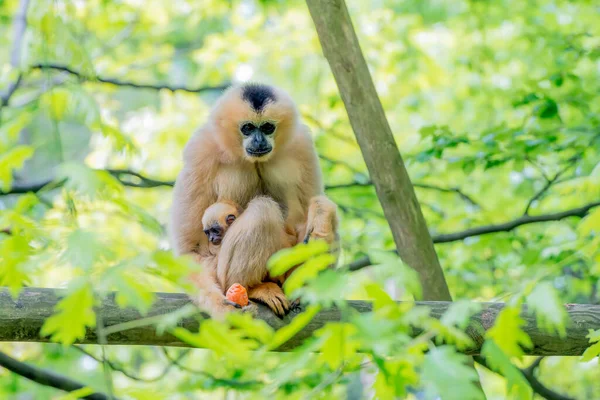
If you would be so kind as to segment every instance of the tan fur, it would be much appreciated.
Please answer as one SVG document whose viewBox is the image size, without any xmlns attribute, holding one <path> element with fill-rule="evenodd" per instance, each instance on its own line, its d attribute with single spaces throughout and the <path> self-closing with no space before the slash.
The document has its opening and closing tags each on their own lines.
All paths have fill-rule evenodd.
<svg viewBox="0 0 600 400">
<path fill-rule="evenodd" d="M 222 244 L 219 258 L 226 256 L 232 270 L 219 272 L 224 284 L 235 277 L 243 281 L 256 283 L 264 276 L 265 267 L 256 265 L 268 258 L 267 254 L 281 244 L 278 238 L 270 237 L 281 228 L 280 222 L 284 221 L 288 239 L 295 235 L 296 242 L 303 239 L 306 232 L 309 204 L 312 198 L 323 194 L 323 184 L 316 151 L 307 127 L 300 122 L 296 108 L 290 97 L 283 91 L 273 87 L 277 100 L 268 104 L 261 113 L 256 113 L 242 97 L 242 87 L 235 86 L 225 92 L 217 103 L 205 125 L 198 130 L 189 141 L 184 150 L 184 166 L 177 179 L 175 186 L 169 234 L 176 254 L 195 252 L 200 255 L 200 263 L 208 251 L 208 241 L 199 222 L 208 206 L 218 201 L 231 200 L 246 210 L 240 219 L 244 219 L 244 226 L 253 228 L 248 231 L 233 230 L 240 220 L 233 224 Z M 267 120 L 276 124 L 273 151 L 267 156 L 257 159 L 248 156 L 243 147 L 243 139 L 238 127 L 245 121 L 261 122 Z M 276 214 L 272 205 L 266 205 L 267 201 L 259 196 L 267 196 L 273 199 L 284 212 Z M 269 215 L 244 214 L 253 208 L 268 210 Z M 322 226 L 313 217 L 312 226 Z M 243 259 L 249 260 L 245 268 L 242 264 Z M 237 243 L 237 247 L 230 245 L 229 241 Z M 248 253 L 240 252 L 243 247 Z M 271 286 L 267 293 L 273 293 Z"/>
<path fill-rule="evenodd" d="M 217 224 L 223 229 L 223 244 L 219 245 L 209 244 L 208 253 L 204 258 L 204 264 L 212 270 L 216 271 L 215 278 L 218 287 L 226 291 L 233 283 L 238 283 L 247 288 L 250 300 L 257 300 L 266 304 L 278 315 L 283 317 L 289 308 L 289 303 L 278 284 L 266 280 L 279 282 L 280 280 L 270 278 L 266 265 L 268 258 L 277 251 L 283 248 L 291 247 L 297 241 L 295 235 L 291 238 L 285 228 L 284 219 L 278 204 L 269 197 L 259 196 L 251 201 L 246 210 L 242 210 L 236 203 L 225 200 L 212 204 L 205 212 L 202 219 L 202 224 L 204 229 Z M 231 225 L 227 224 L 226 219 L 228 215 L 233 215 L 237 218 Z M 224 254 L 221 258 L 220 252 Z"/>
</svg>

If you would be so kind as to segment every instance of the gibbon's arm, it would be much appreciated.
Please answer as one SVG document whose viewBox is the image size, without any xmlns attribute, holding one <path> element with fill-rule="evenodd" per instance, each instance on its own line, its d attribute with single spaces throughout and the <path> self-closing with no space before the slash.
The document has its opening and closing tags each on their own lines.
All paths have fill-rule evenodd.
<svg viewBox="0 0 600 400">
<path fill-rule="evenodd" d="M 215 154 L 208 154 L 213 147 L 206 143 L 202 143 L 201 138 L 197 136 L 190 141 L 184 151 L 184 167 L 177 177 L 173 192 L 173 199 L 169 229 L 169 234 L 175 253 L 179 255 L 194 252 L 200 249 L 207 249 L 208 241 L 203 231 L 201 220 L 205 210 L 216 200 L 216 194 L 213 186 L 214 174 L 218 162 Z"/>
<path fill-rule="evenodd" d="M 296 190 L 288 194 L 287 199 L 290 211 L 286 222 L 289 226 L 293 226 L 296 231 L 297 236 L 296 241 L 301 243 L 306 233 L 306 226 L 310 201 L 313 197 L 324 193 L 324 189 L 322 179 L 322 174 L 316 150 L 309 131 L 307 127 L 303 125 L 299 125 L 299 129 L 293 141 L 287 149 L 299 165 L 299 168 L 302 172 L 301 181 Z"/>
</svg>

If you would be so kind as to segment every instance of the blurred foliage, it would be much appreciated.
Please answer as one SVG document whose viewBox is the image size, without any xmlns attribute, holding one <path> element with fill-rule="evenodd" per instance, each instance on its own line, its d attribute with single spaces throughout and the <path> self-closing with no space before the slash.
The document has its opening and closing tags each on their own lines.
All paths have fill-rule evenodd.
<svg viewBox="0 0 600 400">
<path fill-rule="evenodd" d="M 23 286 L 64 287 L 69 292 L 43 330 L 55 340 L 68 345 L 98 323 L 93 307 L 106 291 L 119 290 L 118 303 L 146 312 L 154 301 L 151 291 L 190 291 L 185 278 L 196 265 L 170 255 L 164 230 L 170 205 L 169 185 L 181 167 L 181 149 L 195 128 L 203 122 L 222 85 L 232 81 L 257 80 L 279 85 L 292 93 L 314 134 L 329 195 L 341 207 L 342 264 L 368 254 L 381 265 L 352 273 L 322 270 L 329 260 L 317 251 L 286 286 L 288 293 L 300 294 L 311 306 L 288 327 L 278 331 L 245 316 L 234 316 L 225 323 L 204 322 L 202 332 L 173 331 L 183 340 L 211 348 L 187 352 L 141 347 L 105 349 L 116 369 L 111 378 L 119 398 L 184 398 L 202 393 L 203 398 L 340 398 L 355 389 L 356 373 L 361 368 L 363 394 L 383 399 L 446 394 L 442 398 L 479 398 L 472 381 L 476 378 L 457 350 L 467 344 L 463 323 L 476 309 L 459 302 L 444 321 L 433 320 L 418 310 L 392 302 L 420 294 L 414 273 L 385 252 L 394 246 L 334 81 L 321 52 L 312 21 L 303 1 L 139 0 L 30 0 L 24 34 L 19 36 L 21 0 L 5 0 L 0 3 L 0 195 L 0 283 L 16 295 Z M 544 215 L 579 207 L 600 199 L 600 9 L 596 1 L 544 0 L 456 1 L 347 0 L 354 23 L 378 91 L 433 235 L 511 221 L 525 214 Z M 487 362 L 507 378 L 479 369 L 488 399 L 531 398 L 532 393 L 516 366 L 526 366 L 520 346 L 530 343 L 515 312 L 524 303 L 535 311 L 541 329 L 564 334 L 566 320 L 560 303 L 598 303 L 600 268 L 600 207 L 585 216 L 534 224 L 435 246 L 454 298 L 510 302 L 485 340 Z M 102 363 L 74 348 L 55 345 L 3 344 L 0 349 L 40 366 L 49 367 L 106 392 Z M 600 389 L 597 377 L 598 334 L 589 333 L 593 345 L 583 358 L 548 358 L 539 370 L 540 379 L 558 391 L 581 399 L 594 398 Z M 267 352 L 310 321 L 317 310 L 343 299 L 374 300 L 375 312 L 359 315 L 344 307 L 342 321 L 328 324 L 293 354 Z M 57 398 L 57 392 L 0 370 L 1 398 Z M 302 251 L 277 256 L 274 268 L 282 268 Z M 408 337 L 409 323 L 424 328 L 418 339 Z M 435 347 L 431 340 L 435 333 L 451 344 Z M 126 181 L 112 170 L 135 171 Z M 34 193 L 20 189 L 38 185 Z"/>
</svg>

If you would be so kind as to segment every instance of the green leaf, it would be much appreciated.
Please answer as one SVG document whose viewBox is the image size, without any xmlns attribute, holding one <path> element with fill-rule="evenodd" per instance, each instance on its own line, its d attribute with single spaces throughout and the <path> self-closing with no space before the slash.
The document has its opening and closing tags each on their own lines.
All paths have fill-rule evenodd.
<svg viewBox="0 0 600 400">
<path fill-rule="evenodd" d="M 459 400 L 482 399 L 484 398 L 483 394 L 476 384 L 479 378 L 474 368 L 468 366 L 468 358 L 464 355 L 457 352 L 450 346 L 441 346 L 431 349 L 425 356 L 422 372 L 422 379 L 426 390 L 430 395 L 434 394 L 440 396 L 445 400 Z"/>
<path fill-rule="evenodd" d="M 94 232 L 77 229 L 71 233 L 67 238 L 67 247 L 65 252 L 63 258 L 73 266 L 87 270 L 91 269 L 97 263 L 105 262 L 115 256 L 111 248 L 98 237 Z"/>
<path fill-rule="evenodd" d="M 327 269 L 320 274 L 306 285 L 296 291 L 294 294 L 301 298 L 308 303 L 314 304 L 318 303 L 326 307 L 335 304 L 342 306 L 346 293 L 350 292 L 352 283 L 348 275 L 332 269 Z"/>
<path fill-rule="evenodd" d="M 283 287 L 287 295 L 291 295 L 295 291 L 303 286 L 307 282 L 314 278 L 322 271 L 335 262 L 335 258 L 333 255 L 326 253 L 327 254 L 322 254 L 310 259 L 297 268 L 293 272 L 286 280 Z"/>
<path fill-rule="evenodd" d="M 558 333 L 560 337 L 566 337 L 566 324 L 568 321 L 568 315 L 555 290 L 548 281 L 537 284 L 529 296 L 527 296 L 527 304 L 536 315 L 537 323 L 539 328 L 544 331 L 553 334 L 554 332 Z"/>
<path fill-rule="evenodd" d="M 586 349 L 580 360 L 580 361 L 584 362 L 591 361 L 592 359 L 600 354 L 600 330 L 589 330 L 589 334 L 585 337 L 589 338 L 589 342 L 594 344 Z"/>
<path fill-rule="evenodd" d="M 481 305 L 475 302 L 464 300 L 458 300 L 460 301 L 453 302 L 440 320 L 445 326 L 456 326 L 464 330 L 468 325 L 472 316 L 481 310 Z"/>
<path fill-rule="evenodd" d="M 283 274 L 293 267 L 305 262 L 313 257 L 324 253 L 328 251 L 328 245 L 325 241 L 317 240 L 306 244 L 302 243 L 297 245 L 294 247 L 281 250 L 274 254 L 267 262 L 267 266 L 272 276 L 279 276 Z"/>
<path fill-rule="evenodd" d="M 159 221 L 141 207 L 123 198 L 112 198 L 112 203 L 119 207 L 124 214 L 136 221 L 145 229 L 151 233 L 158 235 L 163 234 L 163 228 Z"/>
<path fill-rule="evenodd" d="M 319 359 L 326 363 L 331 370 L 335 370 L 355 355 L 360 346 L 360 341 L 357 340 L 355 335 L 357 331 L 356 327 L 350 324 L 338 322 L 333 323 L 329 322 L 322 328 L 315 332 L 314 336 L 323 339 Z"/>
<path fill-rule="evenodd" d="M 546 119 L 554 117 L 558 115 L 558 105 L 554 100 L 550 99 L 546 99 L 543 103 L 536 107 L 538 115 L 543 119 Z"/>
<path fill-rule="evenodd" d="M 384 361 L 384 368 L 380 369 L 373 386 L 377 396 L 376 398 L 385 399 L 397 398 L 402 399 L 406 398 L 408 386 L 416 386 L 418 382 L 418 376 L 415 370 L 414 363 L 410 360 L 400 360 L 388 360 Z"/>
<path fill-rule="evenodd" d="M 115 299 L 117 304 L 122 308 L 129 306 L 133 307 L 140 312 L 141 316 L 147 314 L 155 300 L 155 294 L 152 290 L 152 288 L 143 278 L 143 271 L 128 269 L 119 274 L 118 278 L 113 280 L 114 287 L 117 291 Z"/>
<path fill-rule="evenodd" d="M 321 309 L 319 305 L 310 305 L 304 312 L 298 315 L 288 324 L 276 331 L 268 347 L 271 350 L 275 350 L 292 338 L 308 324 Z"/>
<path fill-rule="evenodd" d="M 48 112 L 50 117 L 55 120 L 59 121 L 63 119 L 67 109 L 70 99 L 70 93 L 68 90 L 61 88 L 56 88 L 51 91 L 41 96 L 41 102 L 42 106 L 46 108 Z"/>
<path fill-rule="evenodd" d="M 34 153 L 34 148 L 30 146 L 20 145 L 14 147 L 10 150 L 0 155 L 0 190 L 4 192 L 10 191 L 12 184 L 13 178 L 12 174 L 14 170 L 18 170 L 22 168 L 26 160 L 30 158 Z"/>
<path fill-rule="evenodd" d="M 507 306 L 502 309 L 497 318 L 493 327 L 487 331 L 486 338 L 493 339 L 500 349 L 510 357 L 517 357 L 523 355 L 523 351 L 521 347 L 532 348 L 532 343 L 530 337 L 520 328 L 526 323 L 520 316 L 520 307 L 515 307 Z"/>
<path fill-rule="evenodd" d="M 48 318 L 45 322 L 41 330 L 41 336 L 51 336 L 52 341 L 68 345 L 84 338 L 86 333 L 86 328 L 93 328 L 96 324 L 96 316 L 93 308 L 96 302 L 95 301 L 93 290 L 89 283 L 79 284 L 78 286 L 57 303 L 56 313 Z"/>
<path fill-rule="evenodd" d="M 493 340 L 486 340 L 481 351 L 482 355 L 492 370 L 499 372 L 506 380 L 507 392 L 515 396 L 519 399 L 527 400 L 531 398 L 531 390 L 529 385 L 522 373 L 510 360 L 510 359 Z"/>
<path fill-rule="evenodd" d="M 577 228 L 580 233 L 585 236 L 589 235 L 593 233 L 598 234 L 600 233 L 600 207 L 598 207 L 589 212 L 588 215 L 583 218 L 579 223 Z"/>
<path fill-rule="evenodd" d="M 28 112 L 21 112 L 17 117 L 8 121 L 3 121 L 0 127 L 0 154 L 4 154 L 7 150 L 15 145 L 21 131 L 32 121 L 33 114 Z"/>
<path fill-rule="evenodd" d="M 272 342 L 275 333 L 274 329 L 263 320 L 255 319 L 250 314 L 244 313 L 231 313 L 227 315 L 227 321 L 234 327 L 242 330 L 246 337 L 252 338 L 257 340 L 263 344 L 268 344 Z"/>
<path fill-rule="evenodd" d="M 600 343 L 596 343 L 591 346 L 587 348 L 582 356 L 581 355 L 580 361 L 583 362 L 587 362 L 598 356 L 600 353 Z"/>
<path fill-rule="evenodd" d="M 254 340 L 245 338 L 242 330 L 232 330 L 224 323 L 214 320 L 204 320 L 201 324 L 199 333 L 193 333 L 183 328 L 177 327 L 172 330 L 173 335 L 185 342 L 193 346 L 213 350 L 217 356 L 228 356 L 240 360 L 249 360 L 253 355 L 249 352 L 257 349 L 260 345 Z"/>
<path fill-rule="evenodd" d="M 0 240 L 0 286 L 5 286 L 9 288 L 12 295 L 15 299 L 23 286 L 30 283 L 31 276 L 31 272 L 26 263 L 32 252 L 27 239 L 23 236 L 12 235 L 8 237 Z"/>
<path fill-rule="evenodd" d="M 73 162 L 68 162 L 61 165 L 58 170 L 60 179 L 67 179 L 65 187 L 74 191 L 93 200 L 97 197 L 109 198 L 123 193 L 123 187 L 119 181 L 106 171 L 94 170 L 82 164 Z"/>
</svg>

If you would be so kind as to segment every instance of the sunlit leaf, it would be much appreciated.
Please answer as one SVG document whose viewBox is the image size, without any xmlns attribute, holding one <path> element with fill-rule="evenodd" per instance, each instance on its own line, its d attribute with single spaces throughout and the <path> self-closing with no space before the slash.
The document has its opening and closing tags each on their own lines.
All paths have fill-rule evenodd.
<svg viewBox="0 0 600 400">
<path fill-rule="evenodd" d="M 308 244 L 301 243 L 291 248 L 281 250 L 273 255 L 268 261 L 267 266 L 272 276 L 278 276 L 283 274 L 291 268 L 304 262 L 315 256 L 325 253 L 328 249 L 328 246 L 326 242 L 321 240 L 317 240 L 306 243 Z"/>
<path fill-rule="evenodd" d="M 536 315 L 538 326 L 541 330 L 550 333 L 558 333 L 560 337 L 566 336 L 566 324 L 568 321 L 568 315 L 564 306 L 561 302 L 554 288 L 547 282 L 542 282 L 537 284 L 531 293 L 527 298 L 527 304 Z"/>
<path fill-rule="evenodd" d="M 439 395 L 445 400 L 451 400 L 484 399 L 483 392 L 475 385 L 478 380 L 478 376 L 475 370 L 467 365 L 468 359 L 466 356 L 456 352 L 452 347 L 446 346 L 442 346 L 430 350 L 425 356 L 422 377 L 426 390 L 430 393 Z"/>
<path fill-rule="evenodd" d="M 76 289 L 69 292 L 65 297 L 60 300 L 56 306 L 56 312 L 45 321 L 41 331 L 41 336 L 50 336 L 52 341 L 68 345 L 84 338 L 86 333 L 86 329 L 95 327 L 96 323 L 96 316 L 93 308 L 96 303 L 92 287 L 88 283 L 79 285 Z"/>
<path fill-rule="evenodd" d="M 22 168 L 26 160 L 32 156 L 34 152 L 34 148 L 30 146 L 18 145 L 0 155 L 0 190 L 7 192 L 11 189 L 13 178 L 12 174 L 14 170 L 18 170 Z"/>
<path fill-rule="evenodd" d="M 525 400 L 531 398 L 531 390 L 527 381 L 520 370 L 511 362 L 509 356 L 503 352 L 501 348 L 496 344 L 494 340 L 486 340 L 482 347 L 481 354 L 485 357 L 486 361 L 492 369 L 499 372 L 506 378 L 507 392 L 516 396 L 516 398 Z"/>
</svg>

